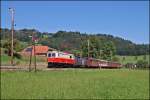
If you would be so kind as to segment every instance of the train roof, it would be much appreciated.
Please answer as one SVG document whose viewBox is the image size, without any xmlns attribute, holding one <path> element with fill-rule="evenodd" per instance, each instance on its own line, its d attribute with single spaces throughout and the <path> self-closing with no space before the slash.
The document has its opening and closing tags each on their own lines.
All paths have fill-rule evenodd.
<svg viewBox="0 0 150 100">
<path fill-rule="evenodd" d="M 46 53 L 51 53 L 49 52 L 54 53 L 60 53 L 70 55 L 75 55 L 67 52 L 57 51 L 49 51 Z"/>
<path fill-rule="evenodd" d="M 102 59 L 90 58 L 86 57 L 86 59 L 91 59 L 99 61 L 111 62 L 116 63 L 120 63 L 118 62 L 112 61 L 102 60 Z"/>
</svg>

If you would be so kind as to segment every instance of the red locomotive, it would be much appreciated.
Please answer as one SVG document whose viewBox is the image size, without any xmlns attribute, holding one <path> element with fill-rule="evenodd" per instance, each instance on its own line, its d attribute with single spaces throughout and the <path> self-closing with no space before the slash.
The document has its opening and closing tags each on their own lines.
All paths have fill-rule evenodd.
<svg viewBox="0 0 150 100">
<path fill-rule="evenodd" d="M 58 51 L 49 51 L 47 54 L 48 67 L 80 67 L 95 68 L 120 68 L 121 66 L 121 64 L 117 62 L 115 62 L 103 60 L 91 58 L 86 58 L 76 57 L 72 54 Z"/>
<path fill-rule="evenodd" d="M 60 67 L 59 66 L 67 67 L 71 66 L 75 64 L 74 55 L 72 54 L 62 52 L 58 51 L 50 51 L 52 52 L 48 52 L 47 55 L 48 59 L 47 57 L 48 65 L 48 67 L 52 67 L 56 66 Z"/>
</svg>

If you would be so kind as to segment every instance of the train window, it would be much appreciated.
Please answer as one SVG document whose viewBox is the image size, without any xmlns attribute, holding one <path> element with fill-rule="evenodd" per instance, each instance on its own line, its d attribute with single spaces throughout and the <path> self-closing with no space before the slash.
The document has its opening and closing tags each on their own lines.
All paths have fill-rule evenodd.
<svg viewBox="0 0 150 100">
<path fill-rule="evenodd" d="M 55 53 L 52 53 L 52 57 L 55 57 Z"/>
<path fill-rule="evenodd" d="M 72 57 L 73 56 L 70 56 L 70 60 Z"/>
<path fill-rule="evenodd" d="M 50 54 L 49 52 L 48 57 L 51 57 L 51 53 Z"/>
</svg>

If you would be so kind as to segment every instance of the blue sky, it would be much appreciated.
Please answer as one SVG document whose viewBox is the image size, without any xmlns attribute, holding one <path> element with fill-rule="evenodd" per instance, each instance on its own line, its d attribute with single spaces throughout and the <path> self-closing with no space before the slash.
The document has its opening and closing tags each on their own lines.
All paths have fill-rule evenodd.
<svg viewBox="0 0 150 100">
<path fill-rule="evenodd" d="M 111 34 L 112 35 L 121 37 L 125 39 L 133 41 L 135 43 L 149 43 L 149 2 L 147 1 L 2 1 L 1 20 L 1 24 L 2 28 L 10 28 L 11 24 L 10 23 L 10 13 L 8 9 L 10 7 L 16 8 L 15 9 L 15 22 L 16 24 L 15 29 L 30 28 L 34 28 L 41 32 L 57 32 L 58 30 L 71 31 L 79 31 L 83 33 L 88 33 L 92 34 L 97 33 Z"/>
</svg>

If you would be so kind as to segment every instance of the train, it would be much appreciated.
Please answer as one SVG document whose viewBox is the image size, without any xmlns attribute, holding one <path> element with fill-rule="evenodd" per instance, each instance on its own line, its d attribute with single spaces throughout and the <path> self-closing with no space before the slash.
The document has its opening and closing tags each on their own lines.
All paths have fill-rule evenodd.
<svg viewBox="0 0 150 100">
<path fill-rule="evenodd" d="M 63 67 L 67 68 L 65 67 L 70 68 L 70 67 L 77 68 L 121 68 L 121 64 L 117 62 L 110 61 L 98 59 L 85 57 L 83 58 L 84 57 L 79 57 L 73 56 L 75 55 L 70 53 L 58 51 L 49 51 L 48 50 L 47 55 L 48 68 L 56 67 L 63 68 L 61 67 L 65 68 Z"/>
</svg>

